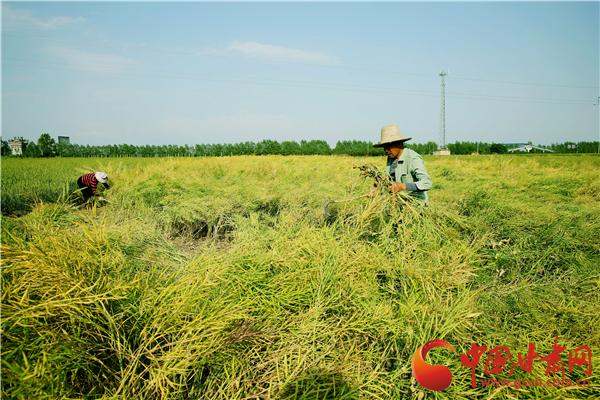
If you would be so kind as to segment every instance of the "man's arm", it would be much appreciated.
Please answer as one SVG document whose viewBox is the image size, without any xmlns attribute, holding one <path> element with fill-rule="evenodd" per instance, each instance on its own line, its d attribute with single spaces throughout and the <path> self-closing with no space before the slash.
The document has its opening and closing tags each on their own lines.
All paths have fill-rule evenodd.
<svg viewBox="0 0 600 400">
<path fill-rule="evenodd" d="M 411 173 L 416 182 L 411 182 L 406 184 L 407 190 L 412 191 L 427 191 L 431 189 L 433 185 L 430 176 L 429 176 L 425 167 L 424 162 L 421 156 L 417 154 L 411 159 L 411 165 L 412 169 Z"/>
</svg>

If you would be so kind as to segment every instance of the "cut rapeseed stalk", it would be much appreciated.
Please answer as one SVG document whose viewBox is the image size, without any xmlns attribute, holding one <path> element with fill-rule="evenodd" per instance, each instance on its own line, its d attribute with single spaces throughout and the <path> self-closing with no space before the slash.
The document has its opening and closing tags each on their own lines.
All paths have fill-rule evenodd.
<svg viewBox="0 0 600 400">
<path fill-rule="evenodd" d="M 362 162 L 360 165 L 354 167 L 354 168 L 360 170 L 363 177 L 373 179 L 376 186 L 380 188 L 388 188 L 391 183 L 391 180 L 389 176 L 375 165 L 371 163 Z"/>
<path fill-rule="evenodd" d="M 390 176 L 375 165 L 371 163 L 362 162 L 360 165 L 353 167 L 361 171 L 361 175 L 365 178 L 373 179 L 375 187 L 380 188 L 382 193 L 385 192 L 391 194 L 390 200 L 392 205 L 406 205 L 410 204 L 411 206 L 421 208 L 422 204 L 416 199 L 410 196 L 406 193 L 402 191 L 395 194 L 391 193 L 391 184 L 392 182 Z"/>
</svg>

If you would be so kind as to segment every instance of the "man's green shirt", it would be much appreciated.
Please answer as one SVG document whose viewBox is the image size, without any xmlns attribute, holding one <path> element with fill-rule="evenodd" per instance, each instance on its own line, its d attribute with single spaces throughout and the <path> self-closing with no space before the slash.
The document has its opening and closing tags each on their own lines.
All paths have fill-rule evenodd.
<svg viewBox="0 0 600 400">
<path fill-rule="evenodd" d="M 388 157 L 385 172 L 393 177 L 393 181 L 407 184 L 407 193 L 416 198 L 423 201 L 427 201 L 428 197 L 426 191 L 432 189 L 432 182 L 425 167 L 423 159 L 418 153 L 405 147 L 399 159 L 394 161 Z M 391 169 L 394 174 L 389 174 Z"/>
</svg>

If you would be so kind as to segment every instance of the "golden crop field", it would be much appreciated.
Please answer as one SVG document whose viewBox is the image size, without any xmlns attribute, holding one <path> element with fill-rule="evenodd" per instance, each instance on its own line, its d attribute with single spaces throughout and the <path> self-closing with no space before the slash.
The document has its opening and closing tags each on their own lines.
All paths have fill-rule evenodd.
<svg viewBox="0 0 600 400">
<path fill-rule="evenodd" d="M 367 192 L 374 183 L 353 167 L 371 163 L 383 169 L 386 159 L 333 156 L 249 156 L 204 158 L 114 159 L 2 159 L 2 397 L 20 399 L 516 399 L 594 398 L 600 391 L 597 367 L 586 375 L 587 365 L 575 350 L 588 347 L 593 364 L 600 350 L 600 157 L 594 155 L 424 156 L 433 184 L 428 208 L 388 194 L 330 205 L 331 217 L 322 210 L 324 201 L 356 197 Z M 423 388 L 412 375 L 411 360 L 420 346 L 434 339 L 444 340 L 457 350 L 435 349 L 426 358 L 430 364 L 447 366 L 453 374 L 449 388 L 436 392 Z M 97 170 L 106 171 L 112 187 L 102 195 L 112 202 L 73 210 L 67 200 L 78 176 Z M 467 366 L 473 344 L 487 348 L 477 364 Z M 530 372 L 523 366 L 531 344 L 535 346 Z M 512 387 L 495 386 L 490 380 L 519 380 Z M 585 379 L 590 386 L 575 385 Z"/>
</svg>

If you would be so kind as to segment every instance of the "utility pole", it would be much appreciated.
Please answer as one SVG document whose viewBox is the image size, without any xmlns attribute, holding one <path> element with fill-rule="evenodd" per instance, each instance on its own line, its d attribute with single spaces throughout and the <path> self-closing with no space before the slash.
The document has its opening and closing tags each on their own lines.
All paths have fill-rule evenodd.
<svg viewBox="0 0 600 400">
<path fill-rule="evenodd" d="M 442 70 L 440 70 L 439 74 L 441 77 L 441 96 L 440 119 L 439 133 L 438 144 L 438 150 L 442 150 L 446 149 L 445 124 L 445 77 L 450 71 L 445 72 Z"/>
</svg>

